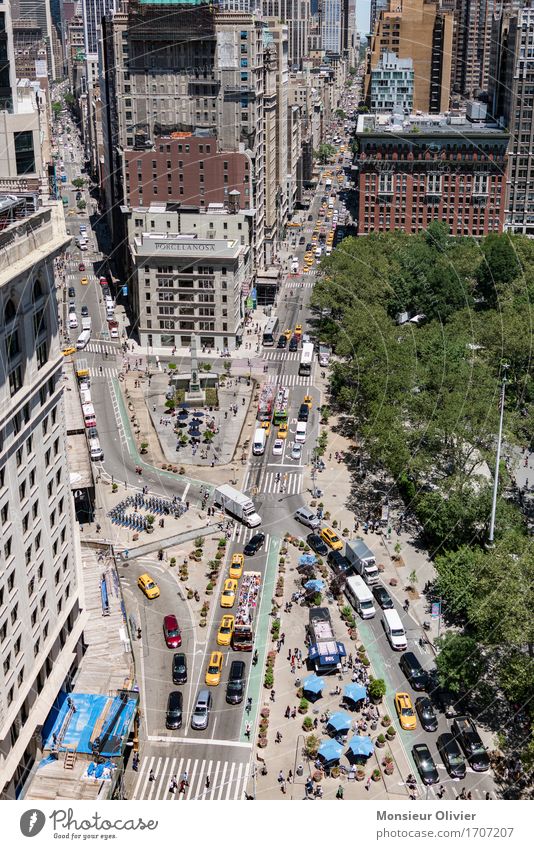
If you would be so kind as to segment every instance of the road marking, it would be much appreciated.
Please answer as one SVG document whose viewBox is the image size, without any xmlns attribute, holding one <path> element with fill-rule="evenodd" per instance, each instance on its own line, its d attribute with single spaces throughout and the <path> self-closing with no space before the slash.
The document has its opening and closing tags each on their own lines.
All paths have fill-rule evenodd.
<svg viewBox="0 0 534 849">
<path fill-rule="evenodd" d="M 232 762 L 231 765 L 230 776 L 229 774 L 228 785 L 226 795 L 226 797 L 227 801 L 230 797 L 232 789 L 232 784 L 235 767 L 236 766 L 235 762 Z"/>
<path fill-rule="evenodd" d="M 190 481 L 188 481 L 188 482 L 181 497 L 181 499 L 184 503 L 186 501 L 186 497 L 190 487 Z"/>
<path fill-rule="evenodd" d="M 176 743 L 199 745 L 219 746 L 230 747 L 252 748 L 252 743 L 229 740 L 217 739 L 208 739 L 164 736 L 152 735 L 148 735 L 146 739 L 151 742 Z"/>
<path fill-rule="evenodd" d="M 220 784 L 218 788 L 217 787 L 218 791 L 217 799 L 221 799 L 225 784 L 225 778 L 228 766 L 228 762 L 224 762 L 222 776 L 221 774 L 221 779 Z"/>
</svg>

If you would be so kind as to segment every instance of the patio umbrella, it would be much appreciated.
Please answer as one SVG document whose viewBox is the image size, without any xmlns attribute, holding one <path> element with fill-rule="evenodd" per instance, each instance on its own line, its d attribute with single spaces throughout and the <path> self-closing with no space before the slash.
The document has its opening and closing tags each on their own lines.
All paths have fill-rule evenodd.
<svg viewBox="0 0 534 849">
<path fill-rule="evenodd" d="M 311 693 L 317 694 L 323 691 L 325 683 L 323 679 L 314 674 L 311 674 L 304 679 L 302 683 L 303 690 L 305 690 Z"/>
<path fill-rule="evenodd" d="M 187 419 L 189 414 L 187 410 L 183 409 L 178 413 L 178 418 L 182 419 L 183 420 Z"/>
<path fill-rule="evenodd" d="M 203 418 L 205 414 L 203 412 L 199 411 L 193 411 L 193 413 L 192 415 L 196 418 Z"/>
<path fill-rule="evenodd" d="M 306 589 L 316 591 L 318 592 L 324 588 L 324 581 L 317 579 L 312 579 L 307 581 L 304 585 Z"/>
<path fill-rule="evenodd" d="M 349 744 L 349 749 L 352 754 L 356 756 L 370 756 L 374 751 L 374 745 L 370 737 L 354 735 Z"/>
<path fill-rule="evenodd" d="M 322 742 L 318 750 L 318 756 L 327 762 L 339 760 L 343 751 L 343 746 L 335 740 L 327 739 Z"/>
<path fill-rule="evenodd" d="M 195 427 L 191 428 L 191 426 L 188 431 L 189 435 L 193 437 L 200 437 L 200 430 Z"/>
<path fill-rule="evenodd" d="M 365 687 L 361 685 L 353 683 L 350 683 L 344 686 L 344 695 L 352 701 L 357 702 L 365 698 L 366 698 L 367 692 Z"/>
<path fill-rule="evenodd" d="M 339 732 L 350 729 L 352 724 L 352 717 L 344 711 L 340 711 L 333 714 L 329 717 L 327 725 L 332 727 L 332 728 L 336 733 Z"/>
<path fill-rule="evenodd" d="M 299 559 L 299 565 L 304 566 L 315 565 L 317 562 L 316 556 L 312 554 L 303 554 Z"/>
</svg>

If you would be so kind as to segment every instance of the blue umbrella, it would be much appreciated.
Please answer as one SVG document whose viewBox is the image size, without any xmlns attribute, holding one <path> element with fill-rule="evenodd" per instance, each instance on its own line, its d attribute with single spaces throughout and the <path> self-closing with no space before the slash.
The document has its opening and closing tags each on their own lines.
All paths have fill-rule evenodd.
<svg viewBox="0 0 534 849">
<path fill-rule="evenodd" d="M 351 701 L 356 702 L 366 698 L 367 692 L 365 687 L 361 685 L 353 683 L 350 683 L 344 686 L 344 696 L 348 697 Z"/>
<path fill-rule="evenodd" d="M 203 418 L 205 414 L 203 412 L 199 411 L 194 411 L 192 415 L 196 418 L 198 419 Z"/>
<path fill-rule="evenodd" d="M 323 679 L 314 674 L 311 674 L 304 679 L 302 683 L 303 690 L 316 694 L 320 693 L 324 689 L 325 683 Z"/>
<path fill-rule="evenodd" d="M 178 417 L 183 420 L 187 419 L 188 415 L 189 415 L 187 411 L 183 409 L 179 412 Z"/>
<path fill-rule="evenodd" d="M 351 728 L 352 720 L 351 716 L 345 712 L 340 711 L 331 715 L 328 720 L 328 726 L 331 726 L 337 733 L 344 730 L 348 730 Z"/>
<path fill-rule="evenodd" d="M 324 581 L 317 579 L 312 579 L 307 581 L 304 585 L 306 589 L 312 590 L 318 592 L 324 588 Z"/>
<path fill-rule="evenodd" d="M 190 436 L 195 437 L 200 437 L 200 431 L 198 428 L 194 427 L 195 428 L 189 428 L 189 430 L 188 432 Z"/>
<path fill-rule="evenodd" d="M 349 744 L 349 748 L 352 754 L 356 756 L 370 756 L 374 751 L 374 745 L 370 737 L 354 735 Z"/>
<path fill-rule="evenodd" d="M 314 565 L 318 562 L 314 554 L 305 554 L 300 556 L 299 561 L 299 565 L 304 566 Z"/>
<path fill-rule="evenodd" d="M 343 751 L 343 745 L 332 739 L 327 739 L 321 743 L 318 752 L 318 756 L 322 758 L 326 762 L 337 760 L 339 760 Z"/>
</svg>

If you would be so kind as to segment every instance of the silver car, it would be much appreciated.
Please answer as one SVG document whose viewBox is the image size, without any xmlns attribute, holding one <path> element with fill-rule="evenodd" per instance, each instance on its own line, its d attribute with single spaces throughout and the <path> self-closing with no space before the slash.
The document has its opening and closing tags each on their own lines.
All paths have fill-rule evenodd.
<svg viewBox="0 0 534 849">
<path fill-rule="evenodd" d="M 297 443 L 293 443 L 292 449 L 291 452 L 291 458 L 295 460 L 300 460 L 302 455 L 302 445 Z"/>
<path fill-rule="evenodd" d="M 205 730 L 208 726 L 209 722 L 209 718 L 212 702 L 211 693 L 206 689 L 199 690 L 191 718 L 191 727 L 196 730 Z"/>
</svg>

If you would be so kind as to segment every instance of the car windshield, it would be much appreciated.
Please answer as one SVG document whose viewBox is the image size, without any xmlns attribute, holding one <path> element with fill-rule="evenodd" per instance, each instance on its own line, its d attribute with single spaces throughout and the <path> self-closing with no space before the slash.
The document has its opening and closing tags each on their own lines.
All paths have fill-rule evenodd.
<svg viewBox="0 0 534 849">
<path fill-rule="evenodd" d="M 467 738 L 467 747 L 472 755 L 477 755 L 485 753 L 485 749 L 480 740 L 478 740 L 472 736 Z"/>
<path fill-rule="evenodd" d="M 222 624 L 224 625 L 221 625 L 220 632 L 223 633 L 229 633 L 230 631 L 230 626 L 226 624 Z"/>
<path fill-rule="evenodd" d="M 460 765 L 463 763 L 463 759 L 459 753 L 457 752 L 453 752 L 451 753 L 449 749 L 448 755 L 448 759 L 450 764 L 453 765 Z"/>
<path fill-rule="evenodd" d="M 146 584 L 147 589 L 151 589 L 155 588 L 156 584 L 152 581 L 148 581 Z"/>
<path fill-rule="evenodd" d="M 409 707 L 402 707 L 401 710 L 401 714 L 404 716 L 413 716 L 413 710 Z"/>
<path fill-rule="evenodd" d="M 197 716 L 201 716 L 206 714 L 207 710 L 206 706 L 202 705 L 197 705 L 194 712 Z"/>
<path fill-rule="evenodd" d="M 228 595 L 232 595 L 234 591 L 233 590 L 232 588 L 225 588 L 223 594 Z"/>
<path fill-rule="evenodd" d="M 218 665 L 210 665 L 208 668 L 208 672 L 212 674 L 216 673 L 220 670 L 219 669 Z"/>
<path fill-rule="evenodd" d="M 179 634 L 179 629 L 177 628 L 169 628 L 168 631 L 168 636 L 172 637 L 174 636 L 178 636 Z"/>
<path fill-rule="evenodd" d="M 236 682 L 229 682 L 227 686 L 227 690 L 230 692 L 240 692 L 242 689 L 242 683 L 238 681 Z"/>
</svg>

